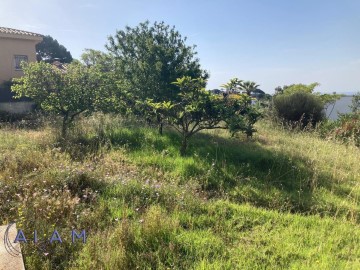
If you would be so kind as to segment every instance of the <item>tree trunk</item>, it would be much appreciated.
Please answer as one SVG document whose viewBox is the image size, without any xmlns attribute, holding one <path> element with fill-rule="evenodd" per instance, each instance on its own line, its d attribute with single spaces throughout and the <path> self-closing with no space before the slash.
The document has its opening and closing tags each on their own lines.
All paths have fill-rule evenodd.
<svg viewBox="0 0 360 270">
<path fill-rule="evenodd" d="M 182 144 L 180 150 L 180 154 L 181 156 L 185 156 L 188 144 L 187 146 L 187 136 L 184 136 L 182 140 Z"/>
<path fill-rule="evenodd" d="M 69 122 L 68 120 L 68 116 L 67 114 L 63 117 L 62 128 L 61 134 L 62 138 L 65 138 L 67 134 L 68 126 Z"/>
<path fill-rule="evenodd" d="M 162 136 L 163 134 L 163 123 L 160 123 L 158 129 L 160 135 Z"/>
<path fill-rule="evenodd" d="M 157 115 L 158 129 L 159 134 L 162 136 L 163 134 L 163 123 L 162 119 L 160 115 Z"/>
</svg>

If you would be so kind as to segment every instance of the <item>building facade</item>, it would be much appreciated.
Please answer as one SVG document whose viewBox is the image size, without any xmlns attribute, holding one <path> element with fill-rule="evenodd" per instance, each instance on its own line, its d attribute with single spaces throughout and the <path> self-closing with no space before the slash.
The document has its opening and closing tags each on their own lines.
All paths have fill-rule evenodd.
<svg viewBox="0 0 360 270">
<path fill-rule="evenodd" d="M 42 35 L 30 32 L 10 28 L 0 27 L 0 113 L 19 114 L 25 113 L 32 109 L 34 105 L 31 101 L 21 100 L 14 102 L 10 88 L 8 83 L 3 83 L 9 81 L 13 78 L 22 76 L 21 61 L 32 62 L 36 61 L 36 51 L 35 47 L 37 43 L 41 42 L 43 39 Z"/>
<path fill-rule="evenodd" d="M 30 32 L 8 28 L 0 27 L 0 84 L 13 78 L 22 76 L 22 73 L 20 65 L 21 61 L 31 62 L 36 61 L 36 50 L 35 48 L 36 44 L 42 41 L 42 35 Z"/>
</svg>

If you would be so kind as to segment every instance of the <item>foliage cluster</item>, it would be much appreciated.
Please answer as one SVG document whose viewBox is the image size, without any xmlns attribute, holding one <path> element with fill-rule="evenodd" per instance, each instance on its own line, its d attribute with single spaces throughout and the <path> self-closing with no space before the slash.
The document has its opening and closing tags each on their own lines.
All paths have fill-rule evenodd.
<svg viewBox="0 0 360 270">
<path fill-rule="evenodd" d="M 71 63 L 73 60 L 71 53 L 62 45 L 55 39 L 48 35 L 44 36 L 42 41 L 36 45 L 36 51 L 37 61 L 43 61 L 49 63 L 51 63 L 55 61 L 59 61 L 62 63 Z"/>
<path fill-rule="evenodd" d="M 230 96 L 218 96 L 212 95 L 202 87 L 206 84 L 203 79 L 193 79 L 190 77 L 183 77 L 178 79 L 173 84 L 178 86 L 180 91 L 177 98 L 178 102 L 169 101 L 161 103 L 155 103 L 151 100 L 147 101 L 147 105 L 153 108 L 153 112 L 159 113 L 165 118 L 167 123 L 180 133 L 182 138 L 182 144 L 180 150 L 181 154 L 184 155 L 188 144 L 188 140 L 195 134 L 202 130 L 221 129 L 228 129 L 233 136 L 240 131 L 245 132 L 249 138 L 256 131 L 253 126 L 262 114 L 254 107 L 249 104 L 250 97 L 246 95 L 237 95 L 237 99 Z"/>
<path fill-rule="evenodd" d="M 40 106 L 44 111 L 53 112 L 62 116 L 63 120 L 62 133 L 65 138 L 68 127 L 73 123 L 75 117 L 84 112 L 89 111 L 93 111 L 96 104 L 96 100 L 100 98 L 97 91 L 102 88 L 100 87 L 101 79 L 101 75 L 96 67 L 86 67 L 79 63 L 74 63 L 67 65 L 65 69 L 60 69 L 50 64 L 43 62 L 37 63 L 23 63 L 24 76 L 13 80 L 15 84 L 12 86 L 12 90 L 16 93 L 19 98 L 25 96 L 30 98 Z"/>
<path fill-rule="evenodd" d="M 118 30 L 115 36 L 110 36 L 107 46 L 110 56 L 114 58 L 116 62 L 116 70 L 131 87 L 132 94 L 142 100 L 149 98 L 157 102 L 176 99 L 177 97 L 178 88 L 171 84 L 178 78 L 185 76 L 189 76 L 193 78 L 198 78 L 207 79 L 209 76 L 207 72 L 201 69 L 199 60 L 196 56 L 195 46 L 190 46 L 186 45 L 186 39 L 173 27 L 171 27 L 163 22 L 156 22 L 152 25 L 147 21 L 132 28 L 128 26 L 123 30 Z"/>
<path fill-rule="evenodd" d="M 300 84 L 294 84 L 289 86 L 279 87 L 275 88 L 275 94 L 273 98 L 272 109 L 273 115 L 277 121 L 278 120 L 284 124 L 290 124 L 290 126 L 299 126 L 303 128 L 309 125 L 313 126 L 325 119 L 325 108 L 335 104 L 336 100 L 342 96 L 335 93 L 331 94 L 322 94 L 314 92 L 315 88 L 320 85 L 317 83 L 313 83 L 308 85 Z"/>
<path fill-rule="evenodd" d="M 309 124 L 313 126 L 317 123 L 324 119 L 324 108 L 322 103 L 319 98 L 309 93 L 303 92 L 296 92 L 291 94 L 285 95 L 284 94 L 273 97 L 273 107 L 276 115 L 282 123 L 286 123 L 292 126 L 299 126 L 304 127 Z"/>
</svg>

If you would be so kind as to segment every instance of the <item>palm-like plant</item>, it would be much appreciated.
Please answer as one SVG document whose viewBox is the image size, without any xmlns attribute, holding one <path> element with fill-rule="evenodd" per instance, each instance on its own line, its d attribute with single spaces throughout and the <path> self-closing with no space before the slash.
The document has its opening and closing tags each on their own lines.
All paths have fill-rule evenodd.
<svg viewBox="0 0 360 270">
<path fill-rule="evenodd" d="M 246 82 L 241 82 L 239 86 L 240 89 L 244 91 L 246 91 L 247 95 L 251 96 L 251 92 L 253 92 L 257 90 L 261 90 L 257 87 L 261 86 L 252 81 L 244 81 Z"/>
<path fill-rule="evenodd" d="M 240 89 L 239 88 L 243 81 L 238 79 L 239 78 L 235 78 L 231 79 L 228 83 L 221 85 L 221 87 L 225 88 L 227 93 L 228 94 L 236 92 L 236 91 Z"/>
</svg>

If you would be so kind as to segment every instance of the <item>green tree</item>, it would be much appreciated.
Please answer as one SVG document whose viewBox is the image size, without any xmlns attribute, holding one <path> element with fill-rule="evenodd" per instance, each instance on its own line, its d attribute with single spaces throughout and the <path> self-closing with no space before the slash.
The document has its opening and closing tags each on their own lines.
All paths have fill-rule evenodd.
<svg viewBox="0 0 360 270">
<path fill-rule="evenodd" d="M 208 74 L 200 66 L 199 60 L 196 56 L 195 46 L 190 46 L 186 45 L 186 38 L 182 37 L 178 31 L 163 22 L 156 22 L 152 25 L 147 21 L 132 28 L 128 26 L 123 30 L 117 31 L 116 35 L 109 37 L 109 41 L 106 47 L 110 53 L 116 60 L 116 71 L 123 76 L 123 78 L 133 94 L 137 99 L 144 102 L 148 99 L 152 99 L 155 102 L 169 101 L 170 100 L 175 101 L 178 97 L 178 88 L 172 84 L 178 77 L 186 76 L 208 78 Z M 159 125 L 162 126 L 160 115 L 156 115 L 155 118 Z"/>
<path fill-rule="evenodd" d="M 217 95 L 213 95 L 204 89 L 205 81 L 201 78 L 194 79 L 188 76 L 185 76 L 176 80 L 173 84 L 179 87 L 178 98 L 176 102 L 167 101 L 158 103 L 151 101 L 146 104 L 155 110 L 160 110 L 169 125 L 171 126 L 181 134 L 182 141 L 180 151 L 180 155 L 185 155 L 190 138 L 195 134 L 206 129 L 228 129 L 233 136 L 238 132 L 244 132 L 250 137 L 255 130 L 253 126 L 260 115 L 256 110 L 254 106 L 248 106 L 248 100 L 251 98 L 246 95 L 233 95 L 225 97 Z"/>
<path fill-rule="evenodd" d="M 116 72 L 115 65 L 115 59 L 109 54 L 101 51 L 90 49 L 85 49 L 84 53 L 81 56 L 81 60 L 84 65 L 88 67 L 99 71 L 98 77 L 101 82 L 98 87 L 99 98 L 97 98 L 94 105 L 96 109 L 106 113 L 125 113 L 130 112 L 130 108 L 134 109 L 135 103 L 135 99 L 130 91 L 129 92 L 130 86 L 125 81 L 121 73 Z"/>
<path fill-rule="evenodd" d="M 178 95 L 182 100 L 169 108 L 168 119 L 170 125 L 174 127 L 182 136 L 182 142 L 180 151 L 181 155 L 184 155 L 188 146 L 188 142 L 189 138 L 198 132 L 205 129 L 210 129 L 221 128 L 220 123 L 223 118 L 221 111 L 221 105 L 216 98 L 203 88 L 204 83 L 203 79 L 192 79 L 189 75 L 176 80 L 173 84 L 179 87 L 180 91 Z"/>
<path fill-rule="evenodd" d="M 13 80 L 15 84 L 11 87 L 18 97 L 28 97 L 32 99 L 45 111 L 56 113 L 62 117 L 62 136 L 65 137 L 69 127 L 73 122 L 76 116 L 84 112 L 94 111 L 96 98 L 100 98 L 97 94 L 101 81 L 100 73 L 96 68 L 88 67 L 77 62 L 67 65 L 65 70 L 61 70 L 50 64 L 42 62 L 36 63 L 23 63 L 23 68 L 24 76 Z"/>
<path fill-rule="evenodd" d="M 97 66 L 101 71 L 106 72 L 115 71 L 115 63 L 114 58 L 110 56 L 110 55 L 101 51 L 92 49 L 85 49 L 83 53 L 80 58 L 81 58 L 81 60 L 85 65 L 89 67 L 93 66 Z"/>
<path fill-rule="evenodd" d="M 316 87 L 320 86 L 320 84 L 316 82 L 315 82 L 308 85 L 302 84 L 293 84 L 289 86 L 284 86 L 283 88 L 283 92 L 282 94 L 288 95 L 292 94 L 296 92 L 303 92 L 312 94 L 316 94 L 315 93 L 314 91 Z"/>
<path fill-rule="evenodd" d="M 183 38 L 178 31 L 163 22 L 156 22 L 152 25 L 147 21 L 133 28 L 128 26 L 123 30 L 117 31 L 116 35 L 109 37 L 109 42 L 106 47 L 112 55 L 116 58 L 118 71 L 124 74 L 125 79 L 129 81 L 133 92 L 140 98 L 144 100 L 150 98 L 156 101 L 166 100 L 177 97 L 177 89 L 172 83 L 178 78 L 183 76 L 200 77 L 207 79 L 208 75 L 200 66 L 199 59 L 196 58 L 195 46 L 187 46 L 185 43 L 187 38 Z"/>
<path fill-rule="evenodd" d="M 237 94 L 235 95 L 231 95 L 224 99 L 224 108 L 225 108 L 223 120 L 226 124 L 226 127 L 229 131 L 232 137 L 238 133 L 241 132 L 246 134 L 248 138 L 251 137 L 256 130 L 253 125 L 262 117 L 262 113 L 259 106 L 251 105 L 251 97 L 246 94 Z"/>
<path fill-rule="evenodd" d="M 39 43 L 36 45 L 36 49 L 37 61 L 43 61 L 49 63 L 51 63 L 57 59 L 62 63 L 69 63 L 73 61 L 73 59 L 71 53 L 62 45 L 55 39 L 48 35 L 43 37 L 43 41 Z"/>
</svg>

